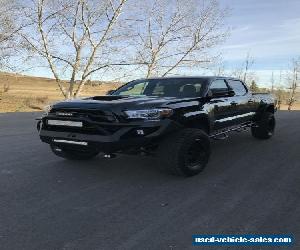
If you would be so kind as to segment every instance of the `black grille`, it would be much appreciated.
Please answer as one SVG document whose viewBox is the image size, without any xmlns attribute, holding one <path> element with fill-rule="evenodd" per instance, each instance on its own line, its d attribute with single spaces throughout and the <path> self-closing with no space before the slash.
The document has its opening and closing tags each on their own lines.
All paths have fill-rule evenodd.
<svg viewBox="0 0 300 250">
<path fill-rule="evenodd" d="M 118 125 L 118 119 L 112 112 L 106 111 L 92 110 L 56 109 L 52 109 L 49 115 L 46 119 L 67 120 L 82 121 L 83 127 L 56 126 L 46 124 L 47 121 L 44 122 L 44 126 L 47 130 L 61 132 L 69 132 L 89 134 L 105 135 L 109 135 L 114 133 L 121 128 Z"/>
<path fill-rule="evenodd" d="M 52 114 L 56 116 L 56 117 L 60 117 L 67 118 L 65 117 L 83 118 L 87 118 L 92 121 L 99 122 L 118 122 L 118 120 L 116 116 L 111 112 L 107 111 L 91 110 L 84 110 L 64 109 L 53 109 L 50 114 Z"/>
</svg>

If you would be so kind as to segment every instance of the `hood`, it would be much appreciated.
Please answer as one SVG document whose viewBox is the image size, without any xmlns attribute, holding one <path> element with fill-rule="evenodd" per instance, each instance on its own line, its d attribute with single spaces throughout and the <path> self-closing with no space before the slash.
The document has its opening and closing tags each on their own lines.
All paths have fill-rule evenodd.
<svg viewBox="0 0 300 250">
<path fill-rule="evenodd" d="M 59 102 L 51 106 L 54 109 L 83 109 L 81 110 L 88 109 L 99 109 L 105 111 L 110 111 L 119 112 L 125 110 L 144 109 L 162 107 L 177 101 L 182 100 L 174 97 L 165 97 L 143 96 L 117 96 L 110 95 L 106 96 L 97 96 L 81 99 L 76 99 Z"/>
</svg>

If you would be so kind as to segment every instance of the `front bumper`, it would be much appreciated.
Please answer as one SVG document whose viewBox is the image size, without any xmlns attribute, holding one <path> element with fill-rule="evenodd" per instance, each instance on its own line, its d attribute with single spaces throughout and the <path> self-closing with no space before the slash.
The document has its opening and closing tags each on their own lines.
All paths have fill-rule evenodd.
<svg viewBox="0 0 300 250">
<path fill-rule="evenodd" d="M 130 149 L 131 148 L 143 147 L 156 142 L 165 135 L 180 128 L 180 124 L 169 119 L 165 119 L 157 121 L 145 121 L 122 123 L 93 123 L 97 129 L 93 132 L 83 130 L 85 128 L 73 130 L 69 128 L 61 127 L 51 127 L 47 126 L 47 117 L 43 117 L 39 122 L 38 127 L 40 138 L 43 142 L 62 146 L 66 146 L 66 145 L 78 148 L 87 147 L 95 148 L 104 152 L 113 152 Z M 75 142 L 86 142 L 85 147 Z M 106 129 L 108 125 L 109 129 Z"/>
</svg>

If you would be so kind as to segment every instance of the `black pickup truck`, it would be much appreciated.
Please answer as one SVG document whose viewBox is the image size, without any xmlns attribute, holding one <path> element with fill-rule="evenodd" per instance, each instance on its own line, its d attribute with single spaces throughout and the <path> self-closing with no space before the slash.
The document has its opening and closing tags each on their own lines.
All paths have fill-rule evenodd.
<svg viewBox="0 0 300 250">
<path fill-rule="evenodd" d="M 275 102 L 271 95 L 265 94 L 254 94 L 250 92 L 242 81 L 233 78 L 223 77 L 172 77 L 134 80 L 111 92 L 107 95 L 63 101 L 51 105 L 38 123 L 39 134 L 42 141 L 49 144 L 53 152 L 60 157 L 72 160 L 84 160 L 93 158 L 101 151 L 107 158 L 114 157 L 117 153 L 130 154 L 145 154 L 159 157 L 161 166 L 175 174 L 189 176 L 197 174 L 206 166 L 211 152 L 210 139 L 223 139 L 227 137 L 229 132 L 243 130 L 250 127 L 253 137 L 260 139 L 268 139 L 273 135 L 275 126 L 274 112 L 276 111 Z"/>
</svg>

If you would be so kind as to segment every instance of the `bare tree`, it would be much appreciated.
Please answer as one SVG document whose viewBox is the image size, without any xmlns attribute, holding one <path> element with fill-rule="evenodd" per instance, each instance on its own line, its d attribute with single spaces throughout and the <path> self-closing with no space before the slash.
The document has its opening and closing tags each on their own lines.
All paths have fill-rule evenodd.
<svg viewBox="0 0 300 250">
<path fill-rule="evenodd" d="M 298 85 L 299 78 L 300 72 L 300 59 L 296 60 L 294 59 L 292 63 L 292 66 L 291 75 L 289 78 L 291 82 L 290 92 L 290 96 L 288 100 L 288 110 L 290 111 L 292 108 L 292 106 L 296 100 L 295 101 L 295 96 Z"/>
<path fill-rule="evenodd" d="M 201 1 L 188 0 L 184 1 L 174 0 L 170 1 L 162 0 L 155 0 L 147 2 L 141 1 L 144 6 L 139 7 L 144 10 L 140 15 L 141 22 L 137 24 L 136 54 L 137 64 L 145 65 L 146 69 L 145 75 L 147 78 L 155 75 L 160 76 L 165 76 L 172 73 L 180 67 L 189 67 L 205 65 L 212 61 L 213 57 L 207 52 L 212 48 L 222 41 L 226 36 L 227 32 L 221 29 L 226 13 L 226 11 L 219 6 L 217 0 Z"/>
<path fill-rule="evenodd" d="M 277 102 L 277 109 L 280 110 L 281 108 L 281 103 L 282 105 L 284 98 L 285 100 L 286 92 L 282 87 L 277 87 L 276 91 L 275 89 L 275 94 Z"/>
<path fill-rule="evenodd" d="M 252 81 L 249 88 L 250 88 L 250 90 L 254 93 L 255 93 L 259 92 L 259 88 L 256 82 L 254 81 L 256 80 L 252 80 Z"/>
<path fill-rule="evenodd" d="M 120 16 L 127 0 L 105 0 L 101 1 L 91 0 L 33 0 L 33 4 L 27 11 L 28 23 L 32 22 L 34 26 L 20 32 L 19 33 L 28 49 L 43 59 L 56 81 L 62 94 L 66 98 L 78 97 L 83 87 L 93 74 L 111 66 L 124 64 L 115 59 L 113 64 L 112 62 L 113 54 L 117 51 L 114 41 L 122 37 L 120 29 L 116 30 Z"/>
<path fill-rule="evenodd" d="M 17 11 L 18 9 L 16 4 L 15 1 L 4 0 L 0 0 L 0 24 L 1 22 L 0 29 L 0 66 L 1 68 L 6 67 L 8 67 L 8 61 L 10 57 L 14 55 L 16 51 L 16 47 L 17 39 L 15 34 L 21 27 L 18 22 L 18 15 Z"/>
<path fill-rule="evenodd" d="M 252 57 L 251 58 L 249 51 L 246 56 L 244 68 L 243 79 L 244 82 L 246 83 L 249 76 L 248 77 L 250 67 L 254 64 L 254 61 Z"/>
<path fill-rule="evenodd" d="M 252 67 L 254 63 L 254 59 L 253 58 L 250 54 L 250 52 L 247 52 L 245 59 L 241 66 L 233 70 L 231 74 L 232 75 L 237 78 L 241 80 L 247 84 L 249 86 L 251 85 L 252 81 L 256 81 L 257 76 L 256 76 L 255 72 L 251 70 L 251 66 Z"/>
<path fill-rule="evenodd" d="M 271 80 L 271 92 L 273 95 L 274 91 L 274 87 L 275 81 L 274 74 L 273 70 L 271 76 L 270 82 Z"/>
<path fill-rule="evenodd" d="M 213 71 L 212 70 L 214 76 L 226 76 L 226 71 L 224 70 L 226 70 L 224 65 L 218 65 L 218 67 L 214 68 Z"/>
</svg>

